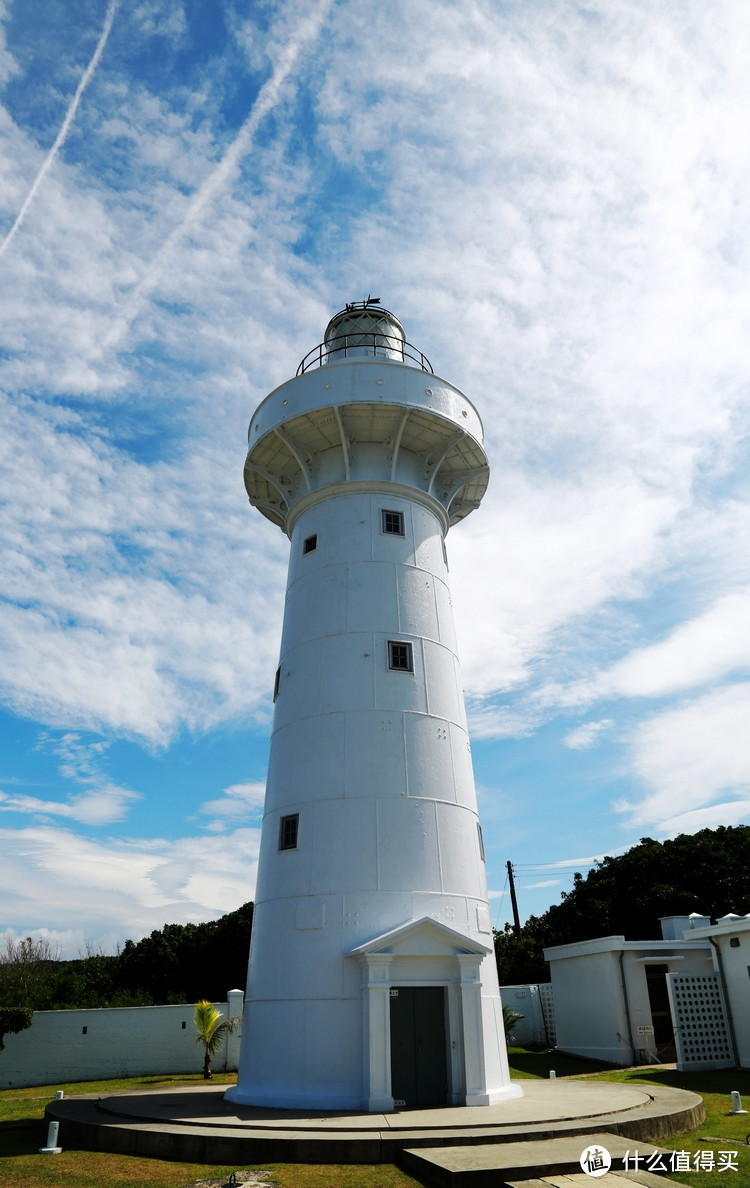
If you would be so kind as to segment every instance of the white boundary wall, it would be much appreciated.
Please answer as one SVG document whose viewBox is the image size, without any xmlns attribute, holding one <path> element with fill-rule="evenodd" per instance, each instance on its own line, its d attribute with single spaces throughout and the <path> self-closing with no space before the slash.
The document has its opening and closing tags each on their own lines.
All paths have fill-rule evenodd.
<svg viewBox="0 0 750 1188">
<path fill-rule="evenodd" d="M 542 999 L 542 986 L 535 984 L 500 986 L 500 994 L 503 1007 L 522 1014 L 523 1018 L 513 1025 L 508 1042 L 520 1046 L 535 1045 L 554 1046 L 554 1034 L 548 1036 L 548 1026 L 545 1026 L 544 1007 Z"/>
<path fill-rule="evenodd" d="M 0 1053 L 0 1089 L 122 1077 L 176 1073 L 201 1073 L 205 1051 L 196 1041 L 193 1004 L 34 1012 L 32 1026 L 24 1032 L 5 1036 L 5 1050 Z M 213 1071 L 233 1071 L 237 1069 L 241 1034 L 241 1023 L 236 1033 L 230 1034 L 212 1061 Z M 215 1004 L 225 1017 L 242 1017 L 244 994 L 239 989 L 228 992 L 228 1001 Z"/>
</svg>

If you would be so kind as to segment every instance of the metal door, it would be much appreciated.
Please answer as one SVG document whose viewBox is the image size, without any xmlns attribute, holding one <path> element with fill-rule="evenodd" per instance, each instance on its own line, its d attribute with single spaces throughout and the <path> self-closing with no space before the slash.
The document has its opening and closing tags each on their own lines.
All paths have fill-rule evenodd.
<svg viewBox="0 0 750 1188">
<path fill-rule="evenodd" d="M 391 1018 L 391 1066 L 392 1094 L 396 1103 L 416 1107 L 442 1105 L 447 1103 L 447 1077 L 444 987 L 392 987 L 390 1000 Z"/>
</svg>

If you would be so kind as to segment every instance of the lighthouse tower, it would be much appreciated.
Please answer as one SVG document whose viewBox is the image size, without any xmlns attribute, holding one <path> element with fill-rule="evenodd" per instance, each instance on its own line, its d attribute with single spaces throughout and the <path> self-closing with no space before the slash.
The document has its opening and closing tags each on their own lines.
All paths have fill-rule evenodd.
<svg viewBox="0 0 750 1188">
<path fill-rule="evenodd" d="M 250 422 L 245 481 L 251 503 L 290 537 L 291 549 L 280 659 L 274 682 L 274 712 L 238 1084 L 226 1094 L 234 1102 L 270 1107 L 380 1111 L 406 1106 L 490 1104 L 522 1094 L 509 1080 L 481 839 L 448 579 L 445 533 L 479 505 L 489 477 L 480 416 L 459 389 L 434 375 L 425 356 L 406 342 L 402 325 L 372 299 L 348 306 L 330 321 L 322 343 L 301 362 L 296 377 L 272 391 Z"/>
</svg>

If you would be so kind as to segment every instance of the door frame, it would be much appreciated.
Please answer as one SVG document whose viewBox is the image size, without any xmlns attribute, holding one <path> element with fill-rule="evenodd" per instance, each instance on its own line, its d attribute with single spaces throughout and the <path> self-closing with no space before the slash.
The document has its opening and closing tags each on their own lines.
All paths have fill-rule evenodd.
<svg viewBox="0 0 750 1188">
<path fill-rule="evenodd" d="M 429 1037 L 442 1041 L 442 1062 L 441 1077 L 444 1078 L 440 1092 L 442 1097 L 440 1102 L 435 1101 L 432 1106 L 425 1106 L 420 1103 L 415 1103 L 415 1108 L 435 1108 L 439 1105 L 448 1105 L 451 1093 L 449 1060 L 450 1046 L 449 1042 L 448 987 L 435 983 L 426 983 L 420 984 L 411 983 L 389 987 L 389 1001 L 391 1028 L 390 1043 L 391 1074 L 393 1080 L 393 1032 L 394 988 L 398 996 L 399 990 L 407 993 L 414 992 L 412 1022 L 414 1026 L 408 1030 L 414 1045 L 413 1054 L 415 1071 L 417 1075 L 417 1089 L 420 1081 L 418 1070 L 420 1063 L 417 1046 L 417 1038 L 419 1031 L 417 1024 L 417 1012 L 419 1004 L 418 991 L 440 991 L 439 1029 L 437 1026 L 438 1014 L 436 1009 L 431 1020 L 436 1027 L 436 1031 L 426 1033 Z"/>
<path fill-rule="evenodd" d="M 480 968 L 490 948 L 429 918 L 424 918 L 383 935 L 351 951 L 348 955 L 358 960 L 361 968 L 363 1064 L 362 1106 L 369 1112 L 392 1112 L 394 1108 L 391 1080 L 390 989 L 395 986 L 428 986 L 445 988 L 446 1032 L 446 1054 L 449 1105 L 486 1105 L 490 1101 L 486 1086 Z"/>
</svg>

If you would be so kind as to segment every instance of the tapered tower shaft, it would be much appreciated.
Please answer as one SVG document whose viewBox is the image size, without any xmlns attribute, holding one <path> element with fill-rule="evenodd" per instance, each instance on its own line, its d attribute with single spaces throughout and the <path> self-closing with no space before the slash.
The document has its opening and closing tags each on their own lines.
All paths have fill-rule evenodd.
<svg viewBox="0 0 750 1188">
<path fill-rule="evenodd" d="M 233 1100 L 272 1107 L 387 1110 L 405 1104 L 482 1104 L 518 1095 L 509 1080 L 479 826 L 449 587 L 445 537 L 448 528 L 477 506 L 489 479 L 479 416 L 462 392 L 433 375 L 424 357 L 406 343 L 400 323 L 386 312 L 365 304 L 342 311 L 329 325 L 324 344 L 304 360 L 297 377 L 264 400 L 251 421 L 245 479 L 251 502 L 290 536 L 291 550 L 261 844 L 241 1062 Z"/>
</svg>

